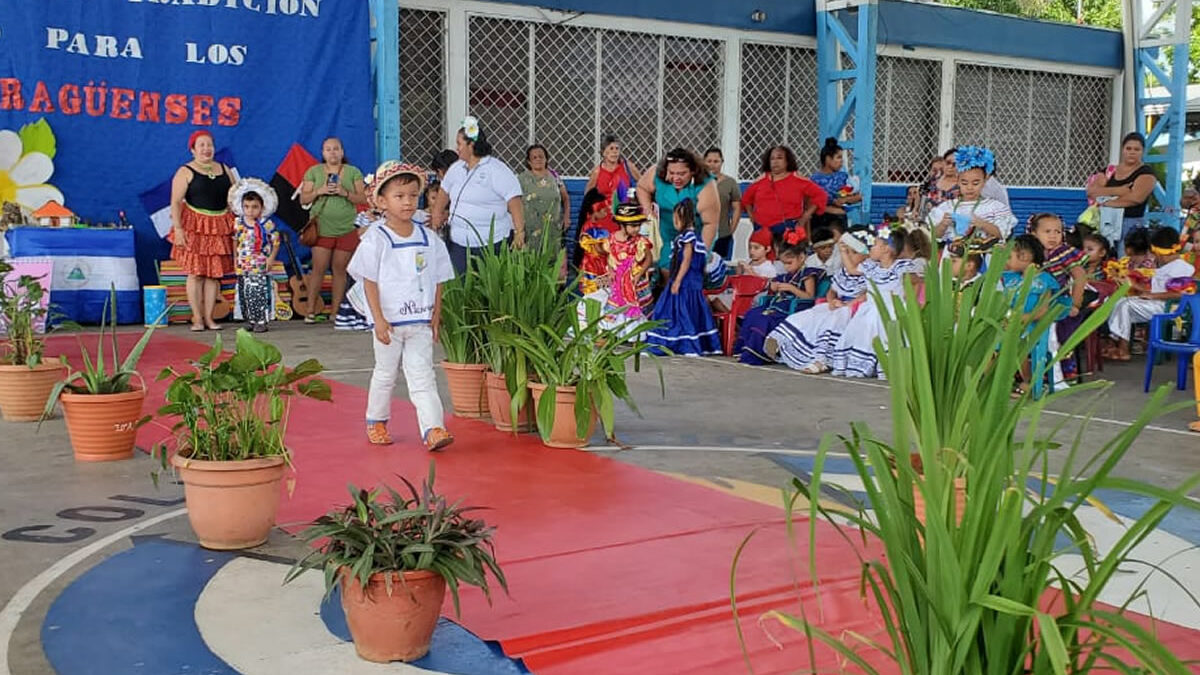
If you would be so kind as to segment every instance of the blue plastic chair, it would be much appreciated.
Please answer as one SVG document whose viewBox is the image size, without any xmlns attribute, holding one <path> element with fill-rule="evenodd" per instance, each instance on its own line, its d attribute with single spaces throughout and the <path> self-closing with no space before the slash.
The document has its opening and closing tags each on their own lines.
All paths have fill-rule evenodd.
<svg viewBox="0 0 1200 675">
<path fill-rule="evenodd" d="M 1165 353 L 1177 354 L 1177 390 L 1186 390 L 1190 357 L 1200 350 L 1200 294 L 1186 294 L 1182 295 L 1178 307 L 1171 313 L 1155 315 L 1149 322 L 1149 335 L 1147 343 L 1146 366 L 1144 381 L 1144 391 L 1149 392 L 1153 372 L 1158 356 Z M 1191 318 L 1191 325 L 1185 341 L 1166 340 L 1164 328 L 1185 314 Z"/>
</svg>

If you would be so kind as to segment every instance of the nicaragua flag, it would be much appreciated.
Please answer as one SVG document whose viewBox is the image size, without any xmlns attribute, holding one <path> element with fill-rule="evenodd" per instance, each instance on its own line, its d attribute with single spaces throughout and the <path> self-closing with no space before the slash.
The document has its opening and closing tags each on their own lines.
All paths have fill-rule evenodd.
<svg viewBox="0 0 1200 675">
<path fill-rule="evenodd" d="M 171 245 L 165 238 L 171 229 L 170 210 L 170 201 L 172 177 L 139 195 L 140 200 L 150 218 L 150 223 L 136 222 L 134 226 L 138 256 L 139 277 L 149 284 L 157 283 L 157 269 L 154 262 L 168 259 L 170 255 Z M 214 159 L 230 167 L 233 183 L 239 179 L 231 149 L 225 148 L 215 153 Z"/>
<path fill-rule="evenodd" d="M 115 287 L 117 298 L 116 317 L 121 324 L 142 322 L 141 288 L 137 273 L 134 231 L 127 229 L 92 228 L 56 228 L 25 227 L 10 229 L 7 234 L 14 257 L 19 260 L 52 260 L 49 302 L 63 318 L 85 324 L 96 324 L 102 321 L 111 289 Z"/>
</svg>

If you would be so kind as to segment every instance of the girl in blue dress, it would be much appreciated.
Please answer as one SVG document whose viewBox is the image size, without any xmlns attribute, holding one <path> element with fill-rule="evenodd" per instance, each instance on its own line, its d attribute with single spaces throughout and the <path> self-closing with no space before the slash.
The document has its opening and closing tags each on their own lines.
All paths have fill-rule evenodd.
<svg viewBox="0 0 1200 675">
<path fill-rule="evenodd" d="M 703 294 L 705 265 L 707 250 L 702 240 L 697 236 L 694 227 L 696 217 L 695 202 L 685 198 L 677 204 L 673 212 L 674 227 L 677 235 L 672 243 L 668 277 L 669 284 L 657 301 L 652 314 L 652 320 L 661 321 L 661 325 L 645 334 L 648 343 L 667 348 L 656 352 L 695 356 L 721 353 L 720 338 L 709 306 Z"/>
<path fill-rule="evenodd" d="M 740 362 L 753 365 L 765 365 L 775 362 L 766 356 L 763 350 L 766 337 L 791 314 L 813 307 L 817 284 L 824 268 L 806 266 L 806 241 L 790 230 L 783 237 L 784 248 L 780 255 L 785 272 L 775 277 L 768 286 L 768 293 L 760 304 L 751 309 L 744 315 L 734 350 Z"/>
</svg>

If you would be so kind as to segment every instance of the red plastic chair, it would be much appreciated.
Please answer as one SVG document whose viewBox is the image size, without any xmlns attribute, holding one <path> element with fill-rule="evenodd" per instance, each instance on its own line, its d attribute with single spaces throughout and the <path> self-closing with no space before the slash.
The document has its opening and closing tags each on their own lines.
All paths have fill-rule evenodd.
<svg viewBox="0 0 1200 675">
<path fill-rule="evenodd" d="M 731 356 L 737 335 L 738 321 L 753 306 L 755 297 L 765 289 L 769 280 L 755 275 L 732 275 L 727 278 L 726 287 L 712 291 L 706 291 L 706 295 L 717 295 L 731 286 L 735 294 L 728 312 L 713 312 L 714 319 L 717 323 L 721 334 L 723 353 L 727 356 Z"/>
</svg>

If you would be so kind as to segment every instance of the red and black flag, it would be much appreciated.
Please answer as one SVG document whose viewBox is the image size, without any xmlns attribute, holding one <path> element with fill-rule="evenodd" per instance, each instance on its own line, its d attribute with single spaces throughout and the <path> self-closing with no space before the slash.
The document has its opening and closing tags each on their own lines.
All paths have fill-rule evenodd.
<svg viewBox="0 0 1200 675">
<path fill-rule="evenodd" d="M 278 195 L 279 203 L 276 216 L 298 233 L 308 220 L 309 213 L 300 206 L 299 193 L 304 174 L 311 167 L 318 163 L 318 160 L 298 144 L 293 144 L 269 183 Z"/>
</svg>

